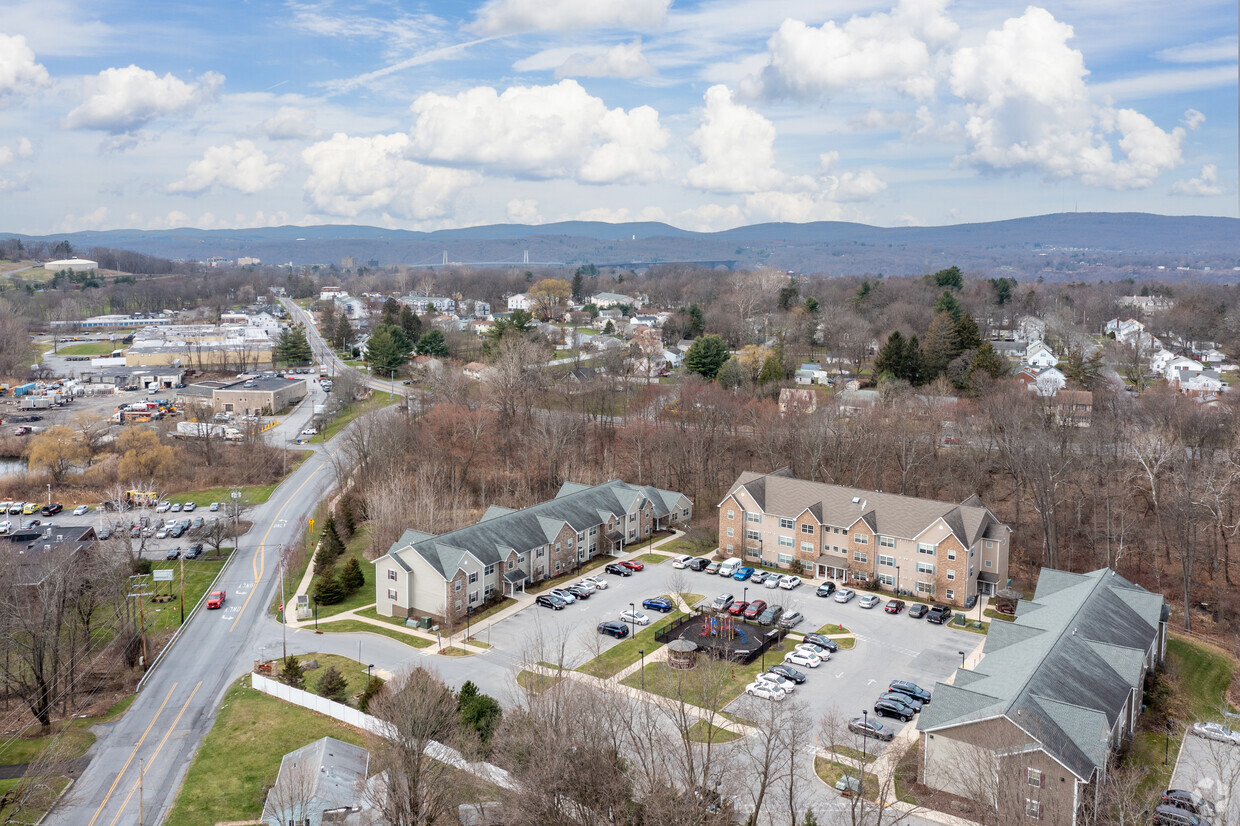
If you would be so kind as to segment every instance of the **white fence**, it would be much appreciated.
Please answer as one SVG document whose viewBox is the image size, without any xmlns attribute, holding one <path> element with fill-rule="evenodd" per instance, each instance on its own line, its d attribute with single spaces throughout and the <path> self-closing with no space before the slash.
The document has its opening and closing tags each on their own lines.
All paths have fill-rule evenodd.
<svg viewBox="0 0 1240 826">
<path fill-rule="evenodd" d="M 295 688 L 257 673 L 252 673 L 252 687 L 256 690 L 295 705 L 306 708 L 379 736 L 390 737 L 392 730 L 390 724 L 350 706 L 336 702 L 304 690 Z M 508 773 L 500 767 L 485 762 L 473 763 L 466 761 L 458 751 L 438 742 L 433 742 L 426 749 L 429 756 L 441 762 L 471 773 L 498 786 L 513 788 L 514 784 Z"/>
</svg>

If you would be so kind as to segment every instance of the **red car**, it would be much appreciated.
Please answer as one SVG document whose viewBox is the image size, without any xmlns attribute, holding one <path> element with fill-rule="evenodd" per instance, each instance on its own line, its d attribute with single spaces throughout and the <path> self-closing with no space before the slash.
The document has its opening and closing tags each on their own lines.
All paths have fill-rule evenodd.
<svg viewBox="0 0 1240 826">
<path fill-rule="evenodd" d="M 749 603 L 744 612 L 744 619 L 755 619 L 763 613 L 767 607 L 767 603 L 762 600 L 756 600 Z"/>
<path fill-rule="evenodd" d="M 226 596 L 225 591 L 219 590 L 210 593 L 207 600 L 207 609 L 216 609 L 221 608 L 225 601 Z"/>
<path fill-rule="evenodd" d="M 897 599 L 892 599 L 885 605 L 884 611 L 890 614 L 899 614 L 905 609 L 905 601 Z"/>
<path fill-rule="evenodd" d="M 729 614 L 734 615 L 741 615 L 746 609 L 749 603 L 742 601 L 736 601 L 727 609 Z"/>
<path fill-rule="evenodd" d="M 632 571 L 640 571 L 644 570 L 644 564 L 634 560 L 625 560 L 619 562 L 620 565 Z"/>
</svg>

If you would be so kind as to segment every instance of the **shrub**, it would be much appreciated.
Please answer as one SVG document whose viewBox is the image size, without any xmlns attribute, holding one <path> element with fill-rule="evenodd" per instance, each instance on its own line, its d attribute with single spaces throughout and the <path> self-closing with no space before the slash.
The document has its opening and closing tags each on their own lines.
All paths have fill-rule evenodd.
<svg viewBox="0 0 1240 826">
<path fill-rule="evenodd" d="M 339 579 L 342 586 L 349 595 L 353 593 L 365 585 L 365 578 L 364 573 L 357 558 L 352 556 L 345 564 L 342 568 Z"/>
<path fill-rule="evenodd" d="M 323 673 L 318 683 L 318 694 L 328 699 L 342 703 L 347 702 L 348 681 L 340 671 L 334 666 L 329 666 Z"/>
<path fill-rule="evenodd" d="M 342 585 L 335 569 L 330 567 L 316 576 L 312 591 L 312 595 L 319 605 L 333 605 L 341 602 L 347 597 L 347 592 Z"/>
<path fill-rule="evenodd" d="M 281 682 L 292 687 L 300 689 L 304 687 L 304 671 L 296 655 L 284 659 L 278 678 Z"/>
</svg>

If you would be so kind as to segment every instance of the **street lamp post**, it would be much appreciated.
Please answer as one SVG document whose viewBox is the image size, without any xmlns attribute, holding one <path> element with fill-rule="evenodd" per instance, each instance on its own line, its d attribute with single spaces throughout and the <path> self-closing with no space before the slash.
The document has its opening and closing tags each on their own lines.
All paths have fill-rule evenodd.
<svg viewBox="0 0 1240 826">
<path fill-rule="evenodd" d="M 964 651 L 960 651 L 956 652 L 961 656 L 961 668 L 965 667 L 964 666 L 965 660 L 966 655 Z"/>
<path fill-rule="evenodd" d="M 371 679 L 372 679 L 371 674 L 371 672 L 374 666 L 374 664 L 368 664 L 367 669 L 368 669 L 367 674 L 368 672 L 368 684 Z"/>
<path fill-rule="evenodd" d="M 866 759 L 866 755 L 868 736 L 868 709 L 863 709 L 863 746 L 862 775 L 864 778 L 864 766 Z"/>
<path fill-rule="evenodd" d="M 747 596 L 747 587 L 743 587 L 743 597 L 742 601 L 746 603 L 747 604 L 748 603 Z"/>
<path fill-rule="evenodd" d="M 468 641 L 471 633 L 470 628 L 470 616 L 472 612 L 472 606 L 468 605 L 466 607 L 467 628 L 467 632 L 466 636 L 465 641 Z"/>
<path fill-rule="evenodd" d="M 1165 731 L 1165 739 L 1164 766 L 1168 765 L 1169 757 L 1169 740 L 1171 731 L 1175 724 L 1175 720 L 1172 718 L 1168 718 Z"/>
<path fill-rule="evenodd" d="M 636 636 L 636 611 L 634 602 L 630 602 L 630 621 L 633 635 Z"/>
<path fill-rule="evenodd" d="M 896 594 L 899 595 L 900 591 L 899 587 L 900 577 L 900 566 L 896 564 L 895 568 L 897 576 L 896 577 Z"/>
<path fill-rule="evenodd" d="M 641 657 L 641 689 L 644 693 L 644 649 L 639 650 L 639 654 Z"/>
<path fill-rule="evenodd" d="M 315 628 L 315 632 L 318 633 L 317 610 L 317 597 L 314 597 L 313 602 L 314 616 Z"/>
</svg>

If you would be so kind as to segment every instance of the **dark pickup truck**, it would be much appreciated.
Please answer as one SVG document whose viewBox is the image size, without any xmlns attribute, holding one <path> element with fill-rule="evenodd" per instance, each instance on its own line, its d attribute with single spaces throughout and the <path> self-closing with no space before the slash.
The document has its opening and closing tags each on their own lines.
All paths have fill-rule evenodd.
<svg viewBox="0 0 1240 826">
<path fill-rule="evenodd" d="M 944 624 L 953 616 L 953 612 L 948 606 L 940 604 L 935 604 L 929 611 L 926 617 L 927 621 L 936 624 Z"/>
</svg>

